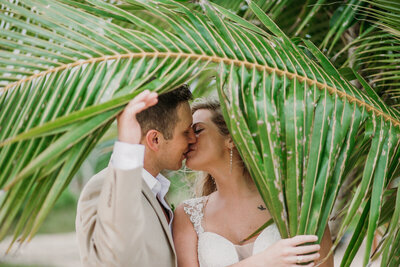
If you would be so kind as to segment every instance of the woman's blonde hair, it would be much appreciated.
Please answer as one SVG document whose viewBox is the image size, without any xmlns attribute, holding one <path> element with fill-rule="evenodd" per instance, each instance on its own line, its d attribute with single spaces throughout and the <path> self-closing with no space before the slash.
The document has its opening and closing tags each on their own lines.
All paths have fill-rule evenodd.
<svg viewBox="0 0 400 267">
<path fill-rule="evenodd" d="M 227 137 L 230 135 L 229 130 L 225 121 L 222 113 L 220 104 L 217 100 L 209 98 L 204 98 L 198 99 L 192 104 L 192 115 L 198 110 L 209 110 L 212 114 L 211 120 L 217 127 L 221 135 Z M 205 196 L 209 195 L 217 190 L 217 188 L 214 179 L 210 174 L 206 174 L 199 178 L 196 182 L 195 187 L 195 191 L 197 196 Z M 251 178 L 245 166 L 243 161 L 241 161 L 243 168 L 243 174 L 251 180 Z M 233 149 L 236 150 L 236 148 Z"/>
</svg>

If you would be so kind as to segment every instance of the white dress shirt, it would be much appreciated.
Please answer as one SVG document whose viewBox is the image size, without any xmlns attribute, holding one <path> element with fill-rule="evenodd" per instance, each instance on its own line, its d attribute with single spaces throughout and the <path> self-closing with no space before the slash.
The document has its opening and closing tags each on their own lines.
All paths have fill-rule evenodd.
<svg viewBox="0 0 400 267">
<path fill-rule="evenodd" d="M 138 144 L 132 144 L 116 141 L 114 145 L 113 153 L 111 157 L 111 161 L 114 166 L 119 169 L 126 170 L 133 169 L 143 165 L 144 159 L 144 153 L 145 149 L 144 145 Z M 155 177 L 151 175 L 148 171 L 143 168 L 142 171 L 142 176 L 145 182 L 154 194 L 154 195 L 168 212 L 170 219 L 169 226 L 172 227 L 173 213 L 170 207 L 166 201 L 165 197 L 168 192 L 170 185 L 170 181 L 161 174 L 159 174 Z"/>
</svg>

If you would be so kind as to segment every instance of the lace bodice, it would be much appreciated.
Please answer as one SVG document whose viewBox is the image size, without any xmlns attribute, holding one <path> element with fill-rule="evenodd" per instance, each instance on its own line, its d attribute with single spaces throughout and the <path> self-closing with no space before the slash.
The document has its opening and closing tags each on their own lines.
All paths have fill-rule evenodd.
<svg viewBox="0 0 400 267">
<path fill-rule="evenodd" d="M 184 201 L 184 211 L 189 217 L 198 236 L 198 258 L 200 267 L 218 267 L 227 266 L 236 263 L 245 258 L 260 252 L 281 239 L 280 234 L 275 224 L 269 226 L 263 230 L 254 242 L 240 246 L 234 244 L 224 237 L 216 233 L 204 231 L 204 230 L 201 224 L 203 217 L 203 210 L 207 200 L 207 197 L 201 197 Z"/>
</svg>

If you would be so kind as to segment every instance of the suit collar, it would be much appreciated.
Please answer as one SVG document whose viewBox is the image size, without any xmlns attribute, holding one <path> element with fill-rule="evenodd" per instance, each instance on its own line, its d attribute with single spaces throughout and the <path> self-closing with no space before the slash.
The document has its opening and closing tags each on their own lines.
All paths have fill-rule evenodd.
<svg viewBox="0 0 400 267">
<path fill-rule="evenodd" d="M 161 174 L 160 173 L 155 177 L 151 175 L 148 171 L 143 168 L 142 170 L 142 174 L 144 182 L 146 183 L 154 195 L 160 202 L 167 211 L 169 216 L 171 219 L 170 224 L 170 228 L 173 218 L 173 212 L 169 204 L 166 200 L 165 197 L 169 190 L 171 184 L 169 180 Z"/>
<path fill-rule="evenodd" d="M 160 173 L 155 177 L 151 174 L 145 169 L 143 167 L 142 171 L 142 175 L 145 182 L 154 194 L 154 195 L 159 197 L 159 199 L 164 199 L 169 190 L 170 186 L 170 181 Z"/>
<path fill-rule="evenodd" d="M 159 219 L 164 231 L 166 234 L 168 238 L 170 244 L 173 250 L 175 255 L 176 255 L 175 249 L 172 236 L 172 233 L 161 207 L 159 202 L 157 200 L 150 188 L 148 187 L 146 183 L 143 183 L 142 190 L 143 193 L 146 198 L 155 211 Z"/>
</svg>

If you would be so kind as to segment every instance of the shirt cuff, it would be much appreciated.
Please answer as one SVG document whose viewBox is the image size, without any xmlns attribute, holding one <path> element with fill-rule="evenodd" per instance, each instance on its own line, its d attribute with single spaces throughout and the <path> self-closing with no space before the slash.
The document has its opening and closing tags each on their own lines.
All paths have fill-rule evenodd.
<svg viewBox="0 0 400 267">
<path fill-rule="evenodd" d="M 144 158 L 144 152 L 145 148 L 144 145 L 138 144 L 132 144 L 116 141 L 114 145 L 113 153 L 111 157 L 111 162 L 115 168 L 123 170 L 128 170 L 137 168 L 143 166 Z"/>
</svg>

